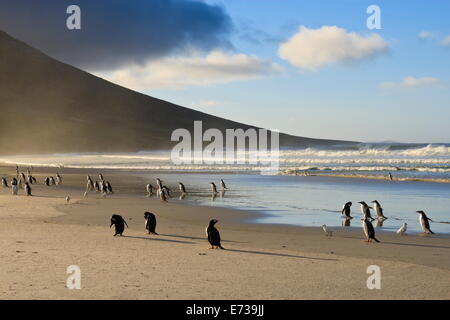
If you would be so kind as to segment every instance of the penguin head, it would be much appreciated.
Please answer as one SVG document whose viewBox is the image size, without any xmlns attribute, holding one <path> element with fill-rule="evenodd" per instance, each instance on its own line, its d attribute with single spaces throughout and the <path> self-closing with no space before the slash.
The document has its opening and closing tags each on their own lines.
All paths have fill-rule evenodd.
<svg viewBox="0 0 450 320">
<path fill-rule="evenodd" d="M 379 202 L 377 200 L 374 200 L 370 202 L 378 205 L 379 205 Z"/>
<path fill-rule="evenodd" d="M 214 226 L 218 221 L 217 219 L 211 219 L 209 223 L 210 226 Z"/>
<path fill-rule="evenodd" d="M 416 211 L 416 213 L 421 214 L 425 214 L 424 211 L 420 210 L 418 211 Z"/>
<path fill-rule="evenodd" d="M 364 201 L 362 201 L 358 202 L 358 203 L 364 206 L 368 206 L 367 205 Z"/>
</svg>

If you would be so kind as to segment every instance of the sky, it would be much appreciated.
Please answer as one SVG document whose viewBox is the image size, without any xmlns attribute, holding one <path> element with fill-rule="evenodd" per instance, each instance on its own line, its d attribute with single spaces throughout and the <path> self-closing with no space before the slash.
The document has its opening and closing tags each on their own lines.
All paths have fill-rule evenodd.
<svg viewBox="0 0 450 320">
<path fill-rule="evenodd" d="M 210 114 L 299 136 L 377 142 L 388 141 L 411 142 L 450 142 L 450 2 L 435 0 L 356 1 L 246 0 L 178 0 L 126 1 L 122 0 L 96 1 L 82 0 L 64 1 L 0 0 L 0 29 L 56 58 L 111 81 L 140 92 Z M 76 3 L 81 9 L 81 30 L 68 30 L 66 26 L 66 7 Z M 377 5 L 380 10 L 380 29 L 369 29 L 367 7 Z"/>
</svg>

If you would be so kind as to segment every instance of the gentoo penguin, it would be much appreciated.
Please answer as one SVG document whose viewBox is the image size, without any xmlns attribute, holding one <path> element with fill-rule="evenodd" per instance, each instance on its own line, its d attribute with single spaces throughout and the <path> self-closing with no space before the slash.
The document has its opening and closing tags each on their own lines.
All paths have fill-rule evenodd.
<svg viewBox="0 0 450 320">
<path fill-rule="evenodd" d="M 95 180 L 94 185 L 94 190 L 99 193 L 101 190 L 100 191 L 100 186 L 97 180 L 96 182 Z"/>
<path fill-rule="evenodd" d="M 358 203 L 362 204 L 361 205 L 361 211 L 363 215 L 363 219 L 365 220 L 366 219 L 375 220 L 375 219 L 371 217 L 370 209 L 373 209 L 367 205 L 364 201 L 362 201 Z"/>
<path fill-rule="evenodd" d="M 69 195 L 65 198 L 67 205 L 69 203 L 71 199 Z"/>
<path fill-rule="evenodd" d="M 214 182 L 209 183 L 211 184 L 211 189 L 213 194 L 217 194 L 218 193 L 217 190 L 216 186 Z"/>
<path fill-rule="evenodd" d="M 51 185 L 50 184 L 50 180 L 49 177 L 46 177 L 44 180 L 44 184 L 47 186 Z"/>
<path fill-rule="evenodd" d="M 403 223 L 403 225 L 398 229 L 396 233 L 400 235 L 404 235 L 406 233 L 407 229 L 407 223 Z"/>
<path fill-rule="evenodd" d="M 427 217 L 427 216 L 424 211 L 421 210 L 416 212 L 419 214 L 419 221 L 424 233 L 427 234 L 433 234 L 435 233 L 431 231 L 429 221 L 434 221 Z"/>
<path fill-rule="evenodd" d="M 160 199 L 162 200 L 160 201 L 167 202 L 168 202 L 166 194 L 165 189 L 158 189 Z"/>
<path fill-rule="evenodd" d="M 376 242 L 380 242 L 379 240 L 375 238 L 375 232 L 374 228 L 372 224 L 368 219 L 364 219 L 362 223 L 363 225 L 363 229 L 367 239 L 367 242 L 372 242 L 370 241 L 375 240 Z"/>
<path fill-rule="evenodd" d="M 166 186 L 162 186 L 162 189 L 161 187 L 162 192 L 166 194 L 166 196 L 169 196 L 167 197 L 172 198 L 171 193 L 170 194 L 171 190 Z"/>
<path fill-rule="evenodd" d="M 344 215 L 347 219 L 352 219 L 351 214 L 350 216 L 351 210 L 352 202 L 348 202 L 346 203 L 345 203 L 341 212 L 343 216 Z"/>
<path fill-rule="evenodd" d="M 327 236 L 331 237 L 332 235 L 332 231 L 328 230 L 327 226 L 326 225 L 322 225 L 322 228 L 325 233 L 326 236 L 329 237 Z"/>
<path fill-rule="evenodd" d="M 58 185 L 62 184 L 62 178 L 58 172 L 56 175 L 56 185 Z"/>
<path fill-rule="evenodd" d="M 25 192 L 27 196 L 32 196 L 31 189 L 31 187 L 27 181 L 25 184 Z"/>
<path fill-rule="evenodd" d="M 103 181 L 104 179 L 103 175 L 100 173 L 98 176 L 100 181 Z"/>
<path fill-rule="evenodd" d="M 100 185 L 102 196 L 105 197 L 107 195 L 108 191 L 108 189 L 107 184 L 101 181 L 100 180 Z"/>
<path fill-rule="evenodd" d="M 17 195 L 18 193 L 18 182 L 16 178 L 14 177 L 11 182 L 12 190 L 13 195 Z"/>
<path fill-rule="evenodd" d="M 52 175 L 50 178 L 50 185 L 55 185 L 56 184 L 55 181 L 54 177 Z"/>
<path fill-rule="evenodd" d="M 208 226 L 206 229 L 206 233 L 208 240 L 211 245 L 211 249 L 218 249 L 216 248 L 224 249 L 221 245 L 221 240 L 219 231 L 215 228 L 215 224 L 219 221 L 215 219 L 211 219 Z"/>
<path fill-rule="evenodd" d="M 110 222 L 111 220 L 110 229 L 114 224 L 115 228 L 115 232 L 114 236 L 118 235 L 122 236 L 123 231 L 124 233 L 125 226 L 128 227 L 128 226 L 126 222 L 122 217 L 122 216 L 116 214 L 112 214 Z"/>
<path fill-rule="evenodd" d="M 156 230 L 155 232 L 156 226 L 156 218 L 154 214 L 149 212 L 145 212 L 144 214 L 145 222 L 145 227 L 147 231 L 148 234 L 153 234 L 157 235 Z"/>
<path fill-rule="evenodd" d="M 163 185 L 162 184 L 162 180 L 158 178 L 156 178 L 156 183 L 159 188 L 162 189 Z"/>
<path fill-rule="evenodd" d="M 221 188 L 222 190 L 226 190 L 227 188 L 222 178 L 221 181 Z"/>
<path fill-rule="evenodd" d="M 8 184 L 6 179 L 3 177 L 2 180 L 2 185 L 4 188 L 8 188 Z"/>
<path fill-rule="evenodd" d="M 106 184 L 107 192 L 110 192 L 108 193 L 112 194 L 114 193 L 112 187 L 112 186 L 109 181 L 106 181 L 105 186 Z"/>
<path fill-rule="evenodd" d="M 185 194 L 186 192 L 186 191 L 185 187 L 183 183 L 179 182 L 179 189 L 181 193 Z"/>
<path fill-rule="evenodd" d="M 382 219 L 384 220 L 388 218 L 383 215 L 383 209 L 380 204 L 377 200 L 375 200 L 371 202 L 374 203 L 375 209 L 378 219 Z"/>
<path fill-rule="evenodd" d="M 151 184 L 147 184 L 146 186 L 146 190 L 148 194 L 147 193 L 147 197 L 151 197 L 153 194 L 153 186 Z"/>
</svg>

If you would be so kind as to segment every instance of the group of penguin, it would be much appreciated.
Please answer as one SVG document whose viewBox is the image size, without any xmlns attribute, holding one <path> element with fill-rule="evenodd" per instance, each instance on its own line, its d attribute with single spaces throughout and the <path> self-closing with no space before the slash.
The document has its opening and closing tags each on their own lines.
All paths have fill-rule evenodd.
<svg viewBox="0 0 450 320">
<path fill-rule="evenodd" d="M 358 202 L 361 206 L 361 212 L 363 216 L 362 221 L 362 225 L 364 233 L 366 237 L 366 241 L 369 242 L 375 241 L 376 242 L 380 242 L 375 236 L 375 230 L 371 222 L 375 220 L 371 215 L 370 210 L 374 208 L 370 207 L 365 201 Z M 431 231 L 429 221 L 434 221 L 426 215 L 424 211 L 420 210 L 415 212 L 419 214 L 419 222 L 424 233 L 425 234 L 435 234 Z M 374 204 L 376 214 L 377 214 L 377 219 L 382 221 L 388 219 L 384 214 L 383 209 L 378 201 L 376 200 L 372 201 L 373 205 Z M 352 202 L 345 203 L 341 212 L 347 221 L 354 218 L 350 215 L 351 211 Z M 403 225 L 397 230 L 396 234 L 404 235 L 407 230 L 407 223 L 403 223 Z M 332 232 L 328 229 L 326 225 L 321 226 L 327 236 L 331 236 Z"/>
<path fill-rule="evenodd" d="M 10 182 L 13 195 L 18 195 L 19 189 L 24 189 L 27 196 L 32 196 L 32 190 L 31 185 L 36 184 L 37 180 L 31 173 L 31 169 L 28 167 L 26 176 L 23 172 L 19 173 L 18 167 L 16 167 L 16 176 L 12 178 L 11 182 Z M 56 176 L 56 180 L 52 177 L 45 177 L 44 184 L 48 186 L 51 185 L 58 185 L 62 183 L 62 178 L 57 172 Z M 1 181 L 2 187 L 9 188 L 8 182 L 6 178 L 2 176 Z"/>
<path fill-rule="evenodd" d="M 99 181 L 93 181 L 91 177 L 88 174 L 86 178 L 87 179 L 86 190 L 83 197 L 87 197 L 89 192 L 92 191 L 96 191 L 97 193 L 101 193 L 102 197 L 104 197 L 108 194 L 112 194 L 114 193 L 110 182 L 105 180 L 102 174 L 99 174 L 98 177 L 99 177 Z"/>
<path fill-rule="evenodd" d="M 221 244 L 220 233 L 215 226 L 218 221 L 217 219 L 211 219 L 208 226 L 206 228 L 206 235 L 212 249 L 225 249 Z M 115 228 L 115 232 L 113 236 L 122 236 L 125 229 L 128 225 L 125 220 L 122 216 L 117 214 L 112 214 L 110 221 L 110 229 L 113 225 Z M 156 225 L 157 223 L 155 214 L 147 211 L 144 214 L 145 224 L 145 228 L 149 234 L 159 235 L 156 231 Z"/>
<path fill-rule="evenodd" d="M 159 199 L 164 202 L 168 202 L 168 198 L 172 198 L 171 189 L 163 184 L 163 182 L 160 178 L 156 178 L 156 194 Z M 178 183 L 180 194 L 180 199 L 184 199 L 187 193 L 185 186 L 182 182 Z M 153 185 L 149 183 L 146 186 L 147 197 L 151 197 L 154 193 L 154 189 Z M 219 193 L 216 186 L 214 182 L 210 182 L 212 194 L 213 198 Z M 221 180 L 221 191 L 223 195 L 227 188 L 222 178 Z"/>
</svg>

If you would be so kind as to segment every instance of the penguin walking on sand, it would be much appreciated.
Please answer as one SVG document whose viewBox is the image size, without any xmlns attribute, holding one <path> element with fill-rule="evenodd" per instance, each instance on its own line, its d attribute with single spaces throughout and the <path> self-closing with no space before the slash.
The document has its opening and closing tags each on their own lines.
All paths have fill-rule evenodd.
<svg viewBox="0 0 450 320">
<path fill-rule="evenodd" d="M 93 181 L 89 175 L 87 177 L 86 191 L 90 191 L 94 190 L 94 185 Z"/>
<path fill-rule="evenodd" d="M 407 223 L 403 223 L 403 225 L 395 232 L 400 235 L 404 235 L 406 233 L 407 229 Z"/>
<path fill-rule="evenodd" d="M 385 220 L 388 218 L 383 215 L 383 209 L 380 204 L 377 200 L 375 200 L 371 202 L 374 203 L 375 209 L 378 219 L 382 219 Z"/>
<path fill-rule="evenodd" d="M 159 196 L 161 200 L 161 201 L 166 202 L 168 202 L 165 189 L 158 189 Z"/>
<path fill-rule="evenodd" d="M 100 181 L 104 181 L 104 178 L 102 174 L 100 173 L 98 176 Z"/>
<path fill-rule="evenodd" d="M 2 185 L 2 187 L 6 188 L 10 187 L 8 185 L 7 179 L 6 181 L 6 178 L 3 177 L 1 181 Z"/>
<path fill-rule="evenodd" d="M 186 194 L 186 190 L 184 184 L 181 182 L 179 182 L 179 189 L 182 194 Z"/>
<path fill-rule="evenodd" d="M 111 194 L 112 194 L 114 193 L 112 187 L 112 186 L 109 181 L 106 181 L 105 186 L 106 184 L 107 192 Z"/>
<path fill-rule="evenodd" d="M 61 185 L 62 183 L 62 178 L 58 172 L 56 175 L 56 185 Z"/>
<path fill-rule="evenodd" d="M 94 190 L 98 193 L 100 193 L 101 189 L 100 191 L 100 186 L 97 180 L 96 182 L 95 180 L 94 185 Z"/>
<path fill-rule="evenodd" d="M 218 194 L 218 192 L 216 186 L 214 182 L 209 183 L 211 184 L 211 189 L 213 194 Z"/>
<path fill-rule="evenodd" d="M 162 189 L 163 185 L 162 184 L 162 180 L 158 178 L 156 178 L 156 183 L 159 189 Z"/>
<path fill-rule="evenodd" d="M 150 184 L 148 184 L 146 185 L 147 197 L 151 197 L 153 194 L 153 189 L 154 189 L 152 185 Z"/>
<path fill-rule="evenodd" d="M 163 193 L 165 193 L 167 197 L 172 198 L 172 196 L 170 192 L 171 192 L 170 188 L 169 188 L 166 186 L 162 186 L 162 188 L 161 188 Z"/>
<path fill-rule="evenodd" d="M 206 229 L 206 233 L 208 240 L 211 245 L 211 249 L 215 249 L 219 248 L 224 250 L 224 249 L 221 245 L 221 240 L 219 231 L 216 229 L 215 224 L 219 221 L 215 219 L 211 219 L 213 220 L 210 220 L 209 224 Z"/>
<path fill-rule="evenodd" d="M 351 214 L 351 210 L 352 202 L 348 202 L 344 204 L 342 211 L 341 210 L 342 215 L 346 217 L 346 219 L 353 219 L 353 217 L 351 217 L 350 212 Z"/>
<path fill-rule="evenodd" d="M 372 242 L 372 240 L 375 240 L 375 242 L 380 242 L 379 240 L 375 238 L 375 231 L 371 221 L 367 220 L 369 219 L 364 219 L 362 223 L 363 225 L 363 229 L 366 236 L 367 242 Z"/>
<path fill-rule="evenodd" d="M 112 236 L 116 236 L 118 235 L 122 236 L 123 233 L 126 225 L 127 228 L 128 226 L 126 222 L 121 215 L 113 214 L 110 221 L 111 222 L 110 227 L 111 228 L 114 224 L 115 228 L 115 234 Z"/>
<path fill-rule="evenodd" d="M 12 193 L 13 195 L 17 195 L 18 193 L 18 182 L 16 178 L 14 176 L 11 182 L 12 189 Z"/>
<path fill-rule="evenodd" d="M 44 185 L 49 186 L 50 185 L 50 181 L 49 177 L 46 177 L 44 180 Z"/>
<path fill-rule="evenodd" d="M 51 176 L 50 179 L 50 185 L 55 185 L 56 184 L 55 180 L 53 176 Z"/>
<path fill-rule="evenodd" d="M 227 188 L 225 184 L 223 179 L 221 179 L 221 187 L 222 191 L 225 191 Z"/>
<path fill-rule="evenodd" d="M 31 187 L 27 181 L 25 184 L 25 192 L 27 196 L 32 196 L 31 189 Z"/>
<path fill-rule="evenodd" d="M 423 233 L 428 234 L 433 234 L 435 233 L 431 231 L 429 221 L 433 221 L 432 219 L 428 218 L 424 211 L 421 210 L 416 212 L 419 214 L 419 221 L 423 231 Z"/>
<path fill-rule="evenodd" d="M 370 209 L 374 209 L 373 208 L 368 206 L 364 201 L 360 201 L 362 202 L 359 202 L 361 206 L 361 211 L 363 215 L 363 218 L 364 220 L 369 219 L 372 221 L 376 219 L 372 218 L 370 211 Z"/>
<path fill-rule="evenodd" d="M 324 232 L 327 237 L 331 237 L 332 235 L 332 231 L 328 229 L 329 228 L 325 225 L 322 225 L 322 228 Z"/>
<path fill-rule="evenodd" d="M 156 228 L 156 217 L 153 213 L 147 212 L 144 213 L 145 223 L 145 227 L 147 231 L 148 234 L 153 234 L 158 235 L 155 230 Z"/>
</svg>

